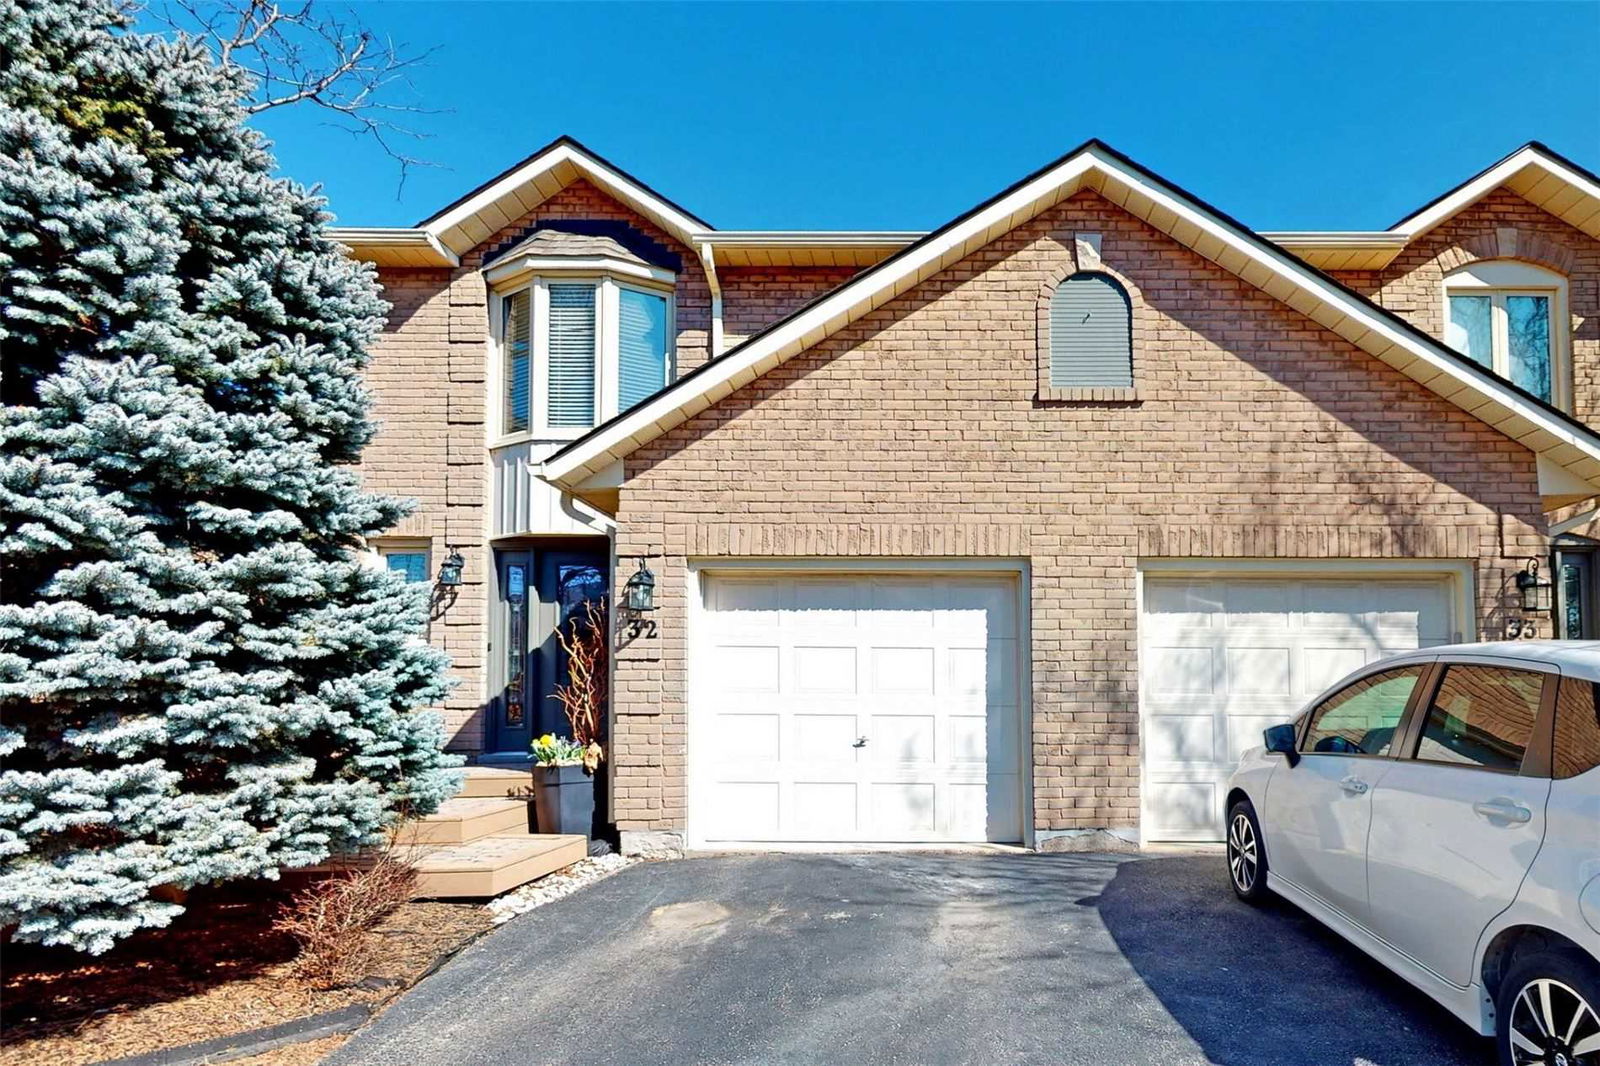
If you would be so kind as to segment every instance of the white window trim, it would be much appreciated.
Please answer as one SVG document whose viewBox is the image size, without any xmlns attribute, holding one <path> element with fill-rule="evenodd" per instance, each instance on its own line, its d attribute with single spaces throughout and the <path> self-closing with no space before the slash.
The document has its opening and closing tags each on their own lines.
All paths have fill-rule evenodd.
<svg viewBox="0 0 1600 1066">
<path fill-rule="evenodd" d="M 583 260 L 557 260 L 534 276 L 520 268 L 492 290 L 491 343 L 493 352 L 488 383 L 493 411 L 489 447 L 497 448 L 530 441 L 573 441 L 618 413 L 620 363 L 619 332 L 620 290 L 625 288 L 666 298 L 667 306 L 665 387 L 676 379 L 676 318 L 675 291 L 670 273 L 652 270 L 647 277 L 632 269 L 622 281 L 609 273 L 597 273 Z M 595 330 L 595 406 L 589 426 L 552 426 L 548 424 L 549 283 L 586 282 L 596 283 Z M 504 336 L 507 300 L 521 291 L 530 293 L 530 429 L 514 432 L 505 431 L 505 362 Z"/>
<path fill-rule="evenodd" d="M 1457 295 L 1491 296 L 1491 368 L 1496 375 L 1510 381 L 1508 317 L 1505 308 L 1505 297 L 1518 295 L 1543 296 L 1549 300 L 1550 319 L 1551 405 L 1569 413 L 1573 410 L 1571 345 L 1566 278 L 1550 270 L 1515 260 L 1485 260 L 1466 265 L 1447 274 L 1444 279 L 1442 298 L 1442 323 L 1447 334 L 1450 318 L 1450 297 Z"/>
</svg>

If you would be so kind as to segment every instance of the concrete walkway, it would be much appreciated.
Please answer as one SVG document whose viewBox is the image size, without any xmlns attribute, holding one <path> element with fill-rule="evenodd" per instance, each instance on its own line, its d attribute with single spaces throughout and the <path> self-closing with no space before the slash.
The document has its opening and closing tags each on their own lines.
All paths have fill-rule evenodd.
<svg viewBox="0 0 1600 1066">
<path fill-rule="evenodd" d="M 352 1066 L 559 1063 L 945 1063 L 1224 1064 L 1228 1066 L 1480 1066 L 1493 1060 L 1492 1046 L 1297 910 L 1282 904 L 1257 911 L 1233 900 L 1218 856 L 853 854 L 718 857 L 642 865 L 513 921 L 474 945 L 414 990 L 327 1061 Z"/>
</svg>

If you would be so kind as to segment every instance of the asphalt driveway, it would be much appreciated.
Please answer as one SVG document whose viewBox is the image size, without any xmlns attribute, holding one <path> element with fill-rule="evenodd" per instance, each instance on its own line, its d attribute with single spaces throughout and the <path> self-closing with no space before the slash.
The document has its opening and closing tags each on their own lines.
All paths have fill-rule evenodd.
<svg viewBox="0 0 1600 1066">
<path fill-rule="evenodd" d="M 1283 903 L 1257 911 L 1233 901 L 1218 856 L 852 854 L 717 857 L 635 866 L 578 894 L 522 916 L 482 939 L 405 997 L 327 1062 L 352 1066 L 557 1063 L 907 1063 L 1260 1064 L 1268 1066 L 1476 1066 L 1493 1061 L 1493 1047 L 1297 910 Z"/>
</svg>

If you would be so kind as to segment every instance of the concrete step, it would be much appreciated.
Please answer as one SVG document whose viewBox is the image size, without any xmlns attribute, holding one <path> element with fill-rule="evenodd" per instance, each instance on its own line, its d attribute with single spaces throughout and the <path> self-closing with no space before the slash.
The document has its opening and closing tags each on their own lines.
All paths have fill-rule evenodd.
<svg viewBox="0 0 1600 1066">
<path fill-rule="evenodd" d="M 525 799 L 531 796 L 532 774 L 530 770 L 498 766 L 469 766 L 464 769 L 464 784 L 457 798 L 514 798 Z"/>
<path fill-rule="evenodd" d="M 494 896 L 551 873 L 587 856 L 587 839 L 580 835 L 546 835 L 506 833 L 487 836 L 463 844 L 415 848 L 409 857 L 419 873 L 415 896 L 437 898 L 465 898 Z"/>
<path fill-rule="evenodd" d="M 496 834 L 525 833 L 529 830 L 529 805 L 526 800 L 499 798 L 454 798 L 444 802 L 436 812 L 405 824 L 399 829 L 396 839 L 397 845 L 449 845 L 466 843 Z"/>
</svg>

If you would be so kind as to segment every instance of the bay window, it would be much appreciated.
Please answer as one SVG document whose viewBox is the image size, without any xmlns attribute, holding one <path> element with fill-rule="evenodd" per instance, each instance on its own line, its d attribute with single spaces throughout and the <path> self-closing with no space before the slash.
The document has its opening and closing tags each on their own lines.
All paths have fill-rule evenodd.
<svg viewBox="0 0 1600 1066">
<path fill-rule="evenodd" d="M 502 397 L 501 435 L 528 433 L 537 439 L 569 439 L 652 396 L 671 381 L 673 359 L 671 290 L 660 280 L 545 273 L 516 279 L 515 285 L 498 287 L 499 304 L 500 389 Z"/>
<path fill-rule="evenodd" d="M 1445 277 L 1445 342 L 1478 364 L 1547 402 L 1570 410 L 1570 370 L 1564 329 L 1566 282 L 1560 275 L 1526 263 L 1507 261 L 1486 261 L 1461 268 Z"/>
</svg>

